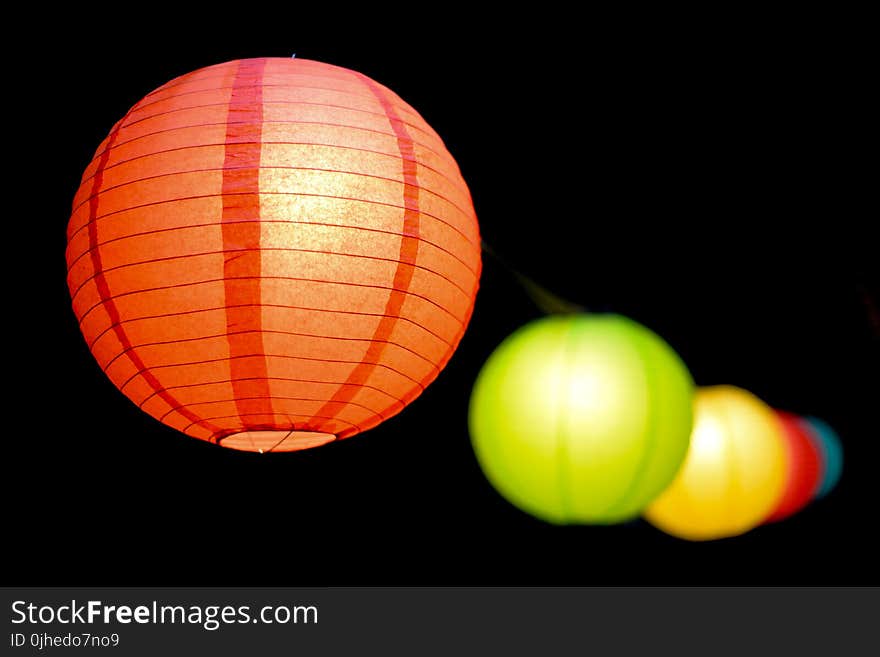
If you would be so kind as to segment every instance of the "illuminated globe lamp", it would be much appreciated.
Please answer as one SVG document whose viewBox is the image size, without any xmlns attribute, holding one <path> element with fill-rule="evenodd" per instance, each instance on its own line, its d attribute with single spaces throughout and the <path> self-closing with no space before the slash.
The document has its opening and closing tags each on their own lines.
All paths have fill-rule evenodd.
<svg viewBox="0 0 880 657">
<path fill-rule="evenodd" d="M 776 410 L 776 415 L 781 427 L 787 458 L 783 491 L 776 505 L 765 522 L 769 523 L 783 520 L 804 508 L 813 498 L 820 483 L 820 458 L 819 451 L 798 417 L 792 414 Z"/>
<path fill-rule="evenodd" d="M 158 420 L 195 438 L 247 451 L 292 451 L 352 436 L 396 415 L 435 379 L 455 350 L 471 317 L 481 267 L 479 230 L 467 186 L 443 142 L 417 112 L 392 91 L 358 72 L 314 61 L 270 58 L 233 61 L 197 70 L 163 85 L 138 102 L 112 129 L 85 170 L 68 226 L 68 284 L 82 333 L 102 370 L 133 403 Z"/>
<path fill-rule="evenodd" d="M 841 477 L 843 466 L 843 448 L 839 437 L 832 427 L 822 420 L 814 417 L 800 418 L 799 422 L 815 447 L 819 456 L 819 483 L 815 492 L 814 499 L 824 498 L 834 489 Z"/>
<path fill-rule="evenodd" d="M 531 322 L 513 333 L 492 353 L 477 377 L 470 402 L 469 423 L 473 448 L 487 479 L 506 500 L 525 512 L 550 523 L 616 523 L 633 518 L 671 481 L 686 455 L 692 420 L 692 378 L 673 348 L 651 331 L 626 317 L 611 315 L 572 314 L 553 315 Z"/>
<path fill-rule="evenodd" d="M 787 456 L 781 427 L 772 409 L 751 393 L 732 386 L 719 386 L 698 389 L 695 396 L 694 428 L 685 462 L 674 481 L 647 507 L 645 518 L 667 534 L 693 541 L 710 540 L 733 536 L 747 532 L 762 522 L 779 502 L 785 483 Z"/>
</svg>

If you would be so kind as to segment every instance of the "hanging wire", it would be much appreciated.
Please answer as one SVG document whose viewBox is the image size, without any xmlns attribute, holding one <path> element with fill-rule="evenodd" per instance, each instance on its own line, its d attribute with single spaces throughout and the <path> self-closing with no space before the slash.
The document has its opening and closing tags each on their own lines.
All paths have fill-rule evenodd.
<svg viewBox="0 0 880 657">
<path fill-rule="evenodd" d="M 571 314 L 587 312 L 585 307 L 563 298 L 553 293 L 511 265 L 494 250 L 485 240 L 481 240 L 482 251 L 495 261 L 520 285 L 531 300 L 540 310 L 547 314 Z"/>
</svg>

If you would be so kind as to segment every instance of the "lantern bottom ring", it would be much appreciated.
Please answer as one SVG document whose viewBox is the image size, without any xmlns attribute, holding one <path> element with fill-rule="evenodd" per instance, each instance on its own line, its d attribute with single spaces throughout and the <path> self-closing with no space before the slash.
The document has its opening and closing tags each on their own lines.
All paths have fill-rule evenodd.
<svg viewBox="0 0 880 657">
<path fill-rule="evenodd" d="M 297 451 L 320 446 L 336 440 L 337 436 L 333 434 L 320 432 L 293 430 L 247 430 L 226 435 L 217 440 L 217 444 L 237 450 L 264 453 Z"/>
</svg>

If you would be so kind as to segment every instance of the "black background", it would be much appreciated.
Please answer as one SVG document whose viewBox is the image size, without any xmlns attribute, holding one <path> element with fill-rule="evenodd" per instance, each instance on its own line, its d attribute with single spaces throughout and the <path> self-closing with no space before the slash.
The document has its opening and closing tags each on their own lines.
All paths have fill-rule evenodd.
<svg viewBox="0 0 880 657">
<path fill-rule="evenodd" d="M 402 26 L 392 21 L 353 37 L 332 25 L 323 29 L 289 18 L 280 36 L 255 28 L 241 8 L 223 27 L 194 29 L 170 19 L 138 34 L 138 18 L 72 25 L 66 36 L 41 45 L 47 58 L 17 57 L 7 165 L 21 167 L 6 195 L 10 273 L 7 353 L 9 360 L 3 518 L 9 579 L 20 585 L 862 584 L 879 582 L 872 526 L 877 512 L 877 268 L 868 226 L 877 219 L 854 200 L 866 180 L 846 149 L 860 150 L 853 124 L 858 88 L 844 73 L 855 54 L 829 39 L 835 28 L 755 20 L 733 28 L 718 19 L 688 27 L 673 16 L 609 21 L 556 17 L 551 26 L 526 18 L 514 28 L 491 23 L 465 30 L 466 19 L 431 30 L 431 13 Z M 396 90 L 441 134 L 470 187 L 484 237 L 506 260 L 560 295 L 596 311 L 621 312 L 657 331 L 680 353 L 700 385 L 728 383 L 748 388 L 773 406 L 822 417 L 838 429 L 845 445 L 845 473 L 837 490 L 791 519 L 737 538 L 697 545 L 668 537 L 642 521 L 616 527 L 553 527 L 533 519 L 505 503 L 485 482 L 471 452 L 465 419 L 470 387 L 487 355 L 512 330 L 541 314 L 503 268 L 487 258 L 473 321 L 451 363 L 425 394 L 394 419 L 350 440 L 296 454 L 256 455 L 223 449 L 185 437 L 142 413 L 103 376 L 78 332 L 65 282 L 65 228 L 80 175 L 109 128 L 140 98 L 169 79 L 206 65 L 243 57 L 292 55 L 353 68 Z"/>
</svg>

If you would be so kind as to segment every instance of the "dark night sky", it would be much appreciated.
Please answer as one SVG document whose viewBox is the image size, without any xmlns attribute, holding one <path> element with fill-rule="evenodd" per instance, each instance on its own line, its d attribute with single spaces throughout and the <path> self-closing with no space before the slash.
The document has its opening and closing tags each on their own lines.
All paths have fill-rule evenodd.
<svg viewBox="0 0 880 657">
<path fill-rule="evenodd" d="M 781 40 L 768 34 L 643 30 L 597 25 L 577 36 L 545 34 L 540 44 L 499 29 L 492 35 L 440 31 L 403 50 L 396 30 L 353 41 L 331 30 L 302 37 L 293 25 L 283 37 L 198 34 L 168 28 L 159 38 L 73 30 L 49 66 L 24 64 L 19 68 L 26 105 L 11 134 L 23 170 L 7 218 L 15 251 L 30 250 L 28 267 L 15 267 L 12 292 L 19 314 L 7 315 L 12 390 L 3 513 L 11 583 L 91 585 L 880 584 L 871 525 L 877 513 L 877 328 L 872 329 L 869 306 L 877 303 L 876 253 L 863 229 L 868 217 L 852 198 L 861 182 L 841 150 L 854 134 L 846 120 L 850 90 L 821 38 Z M 360 71 L 397 91 L 440 133 L 470 186 L 484 238 L 510 262 L 552 290 L 593 310 L 624 313 L 658 332 L 681 354 L 699 384 L 729 383 L 747 388 L 774 406 L 825 418 L 840 431 L 846 452 L 845 475 L 834 494 L 790 519 L 739 538 L 697 545 L 669 538 L 642 521 L 619 527 L 553 527 L 532 519 L 505 503 L 484 480 L 472 455 L 465 423 L 470 388 L 481 363 L 506 334 L 540 314 L 504 270 L 487 259 L 473 321 L 450 365 L 426 393 L 401 414 L 366 434 L 310 452 L 261 456 L 219 448 L 182 436 L 137 410 L 99 371 L 77 329 L 65 282 L 65 229 L 78 179 L 100 141 L 133 103 L 168 79 L 212 63 L 250 56 L 288 56 L 292 53 Z"/>
</svg>

